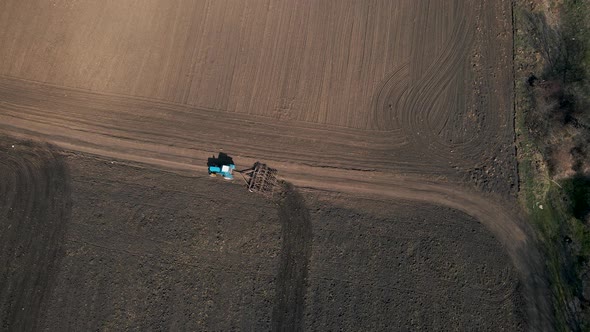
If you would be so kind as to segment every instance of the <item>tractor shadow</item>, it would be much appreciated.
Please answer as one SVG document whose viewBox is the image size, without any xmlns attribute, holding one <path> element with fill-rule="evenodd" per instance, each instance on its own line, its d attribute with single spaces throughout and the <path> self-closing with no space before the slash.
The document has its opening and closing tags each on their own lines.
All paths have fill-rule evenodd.
<svg viewBox="0 0 590 332">
<path fill-rule="evenodd" d="M 219 167 L 223 165 L 227 165 L 234 164 L 233 160 L 234 159 L 225 153 L 221 152 L 219 152 L 218 156 L 213 155 L 213 156 L 208 158 L 207 163 L 207 167 L 215 166 Z"/>
</svg>

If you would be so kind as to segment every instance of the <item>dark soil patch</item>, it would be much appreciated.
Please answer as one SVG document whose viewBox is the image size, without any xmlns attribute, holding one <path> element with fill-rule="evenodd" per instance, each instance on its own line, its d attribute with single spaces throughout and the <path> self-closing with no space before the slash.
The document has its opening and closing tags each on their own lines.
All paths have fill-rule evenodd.
<svg viewBox="0 0 590 332">
<path fill-rule="evenodd" d="M 15 142 L 5 137 L 0 137 L 0 330 L 24 331 L 37 330 L 39 321 L 43 318 L 63 253 L 63 243 L 70 214 L 70 188 L 68 171 L 62 157 L 57 154 L 51 146 L 34 144 L 27 142 Z"/>
<path fill-rule="evenodd" d="M 375 330 L 384 331 L 452 330 L 471 331 L 520 331 L 526 329 L 520 283 L 510 260 L 494 237 L 476 220 L 458 211 L 426 204 L 403 202 L 379 202 L 348 197 L 336 198 L 336 203 L 322 199 L 309 204 L 314 229 L 312 256 L 310 262 L 310 280 L 306 296 L 305 319 L 306 330 L 361 331 Z"/>
<path fill-rule="evenodd" d="M 309 260 L 311 255 L 312 235 L 312 224 L 310 215 L 303 198 L 291 184 L 284 184 L 279 210 L 279 218 L 282 228 L 282 249 L 277 279 L 276 298 L 273 313 L 273 331 L 303 331 L 303 319 Z"/>
</svg>

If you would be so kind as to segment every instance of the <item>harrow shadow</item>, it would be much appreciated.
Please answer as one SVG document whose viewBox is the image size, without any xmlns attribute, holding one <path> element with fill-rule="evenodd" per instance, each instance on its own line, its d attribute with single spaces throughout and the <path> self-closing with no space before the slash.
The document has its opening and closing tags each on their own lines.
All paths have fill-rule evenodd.
<svg viewBox="0 0 590 332">
<path fill-rule="evenodd" d="M 305 296 L 307 285 L 308 269 L 312 246 L 312 227 L 310 214 L 302 197 L 291 184 L 284 183 L 278 213 L 282 228 L 282 244 L 276 290 L 275 302 L 272 315 L 272 331 L 302 331 L 304 326 L 303 318 L 304 314 Z"/>
</svg>

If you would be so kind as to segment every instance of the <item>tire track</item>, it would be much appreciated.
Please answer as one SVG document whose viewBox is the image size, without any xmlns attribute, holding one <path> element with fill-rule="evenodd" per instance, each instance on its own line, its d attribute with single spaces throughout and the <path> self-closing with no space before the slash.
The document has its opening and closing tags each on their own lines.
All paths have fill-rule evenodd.
<svg viewBox="0 0 590 332">
<path fill-rule="evenodd" d="M 70 191 L 68 171 L 62 159 L 50 146 L 19 142 L 13 144 L 14 140 L 0 135 L 0 226 L 1 230 L 0 235 L 0 330 L 36 330 L 44 321 L 49 298 L 63 253 L 62 247 L 70 212 Z"/>
<path fill-rule="evenodd" d="M 449 165 L 432 163 L 425 160 L 408 146 L 405 138 L 399 138 L 384 133 L 300 124 L 281 124 L 264 119 L 237 115 L 224 118 L 224 129 L 222 133 L 214 129 L 219 126 L 219 113 L 178 105 L 118 96 L 111 99 L 109 95 L 98 94 L 63 88 L 51 87 L 36 83 L 19 81 L 13 85 L 14 79 L 0 79 L 0 95 L 3 101 L 0 106 L 4 110 L 0 114 L 5 131 L 19 134 L 19 129 L 38 132 L 51 142 L 69 143 L 57 137 L 66 133 L 89 146 L 108 141 L 117 136 L 126 141 L 110 144 L 125 154 L 126 144 L 138 142 L 179 147 L 204 151 L 212 151 L 231 146 L 252 158 L 262 155 L 270 155 L 275 160 L 293 161 L 312 165 L 348 168 L 355 164 L 359 168 L 414 172 L 420 166 L 420 172 L 450 175 Z M 58 124 L 63 129 L 57 134 L 54 129 Z M 262 142 L 258 145 L 249 144 L 253 141 Z M 90 141 L 85 133 L 92 133 Z M 185 154 L 181 153 L 177 156 L 182 159 Z M 85 127 L 93 123 L 93 128 Z"/>
<path fill-rule="evenodd" d="M 481 158 L 482 150 L 494 153 L 507 143 L 506 137 L 496 129 L 509 127 L 506 121 L 508 109 L 487 112 L 476 126 L 469 126 L 470 107 L 462 96 L 470 87 L 462 81 L 466 75 L 466 65 L 469 53 L 464 50 L 472 50 L 476 37 L 476 33 L 482 32 L 486 25 L 476 21 L 482 13 L 496 10 L 483 5 L 473 9 L 469 4 L 459 2 L 454 10 L 451 30 L 440 32 L 446 36 L 441 49 L 434 55 L 424 72 L 416 73 L 412 72 L 412 68 L 422 68 L 415 64 L 411 68 L 407 62 L 395 69 L 377 91 L 372 104 L 372 127 L 404 138 L 413 149 L 428 156 L 431 161 L 468 168 L 474 166 Z M 412 62 L 430 60 L 421 54 L 428 43 L 425 39 L 427 21 L 423 18 L 425 10 L 417 10 L 420 14 L 415 25 L 416 36 L 413 40 L 412 51 L 416 53 Z M 492 58 L 490 63 L 497 63 L 498 59 Z M 491 26 L 494 22 L 484 22 Z M 490 39 L 488 47 L 494 43 Z"/>
<path fill-rule="evenodd" d="M 279 269 L 277 278 L 275 302 L 272 317 L 272 331 L 303 331 L 305 325 L 303 320 L 309 264 L 312 246 L 312 227 L 310 215 L 303 198 L 291 184 L 285 184 L 282 194 L 283 198 L 279 206 L 279 216 L 282 226 L 282 238 L 283 242 L 280 257 Z"/>
</svg>

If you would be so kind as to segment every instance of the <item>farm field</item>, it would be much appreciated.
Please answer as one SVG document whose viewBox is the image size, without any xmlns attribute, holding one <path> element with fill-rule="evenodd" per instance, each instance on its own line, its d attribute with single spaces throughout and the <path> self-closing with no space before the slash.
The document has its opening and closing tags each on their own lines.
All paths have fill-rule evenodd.
<svg viewBox="0 0 590 332">
<path fill-rule="evenodd" d="M 510 1 L 475 3 L 467 1 L 384 1 L 367 4 L 361 1 L 339 1 L 336 6 L 323 1 L 177 1 L 117 2 L 107 6 L 90 1 L 4 1 L 1 5 L 0 45 L 8 45 L 0 50 L 3 101 L 7 104 L 2 123 L 20 127 L 16 121 L 25 116 L 28 125 L 51 112 L 68 129 L 83 132 L 87 123 L 118 131 L 116 138 L 130 138 L 133 143 L 147 139 L 129 126 L 140 126 L 174 141 L 173 146 L 209 152 L 212 144 L 257 158 L 265 151 L 292 151 L 294 155 L 272 157 L 317 164 L 339 163 L 341 167 L 370 168 L 388 167 L 400 172 L 417 172 L 461 180 L 474 178 L 486 190 L 513 192 L 516 179 L 513 157 L 511 72 L 496 70 L 511 65 Z M 211 120 L 216 122 L 225 121 L 224 131 L 211 130 Z M 265 140 L 259 144 L 248 144 L 255 139 Z M 28 107 L 26 116 L 20 109 Z M 97 141 L 88 134 L 86 140 Z M 186 129 L 175 131 L 180 124 Z M 104 133 L 108 139 L 115 133 Z"/>
<path fill-rule="evenodd" d="M 8 161 L 1 165 L 15 177 L 5 180 L 2 224 L 24 224 L 6 235 L 16 253 L 37 226 L 34 222 L 46 210 L 59 228 L 42 234 L 37 251 L 53 257 L 44 265 L 23 261 L 50 278 L 38 284 L 11 270 L 0 271 L 0 276 L 21 286 L 22 293 L 4 287 L 14 297 L 3 303 L 3 327 L 26 323 L 12 308 L 18 303 L 31 303 L 32 329 L 151 329 L 276 330 L 281 328 L 363 330 L 441 328 L 499 330 L 550 330 L 552 318 L 547 301 L 542 260 L 514 199 L 518 186 L 514 148 L 511 1 L 187 1 L 134 1 L 8 0 L 0 3 L 0 143 Z M 251 195 L 238 183 L 225 183 L 204 178 L 206 158 L 220 151 L 230 154 L 241 169 L 260 159 L 278 169 L 282 179 L 292 184 L 273 202 Z M 32 196 L 19 215 L 8 211 L 17 204 L 10 194 Z M 21 188 L 13 185 L 17 180 L 29 184 Z"/>
<path fill-rule="evenodd" d="M 47 330 L 125 329 L 236 330 L 266 330 L 281 327 L 316 330 L 335 329 L 339 330 L 447 328 L 519 330 L 523 328 L 524 322 L 517 272 L 497 241 L 482 225 L 466 215 L 451 209 L 405 201 L 359 200 L 351 205 L 350 198 L 305 189 L 277 210 L 276 204 L 231 183 L 219 182 L 204 175 L 190 177 L 103 159 L 56 151 L 52 147 L 17 141 L 1 148 L 3 183 L 11 183 L 2 190 L 2 227 L 17 225 L 2 233 L 4 274 L 0 304 L 3 326 L 12 326 L 16 322 L 28 322 L 23 327 Z M 283 314 L 284 308 L 300 307 L 294 315 Z M 6 254 L 17 251 L 17 259 Z M 36 297 L 37 291 L 44 291 L 44 296 Z M 37 234 L 32 240 L 31 229 Z"/>
</svg>

